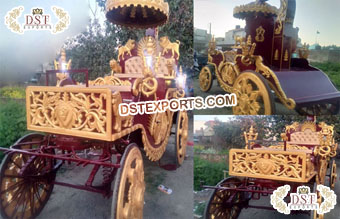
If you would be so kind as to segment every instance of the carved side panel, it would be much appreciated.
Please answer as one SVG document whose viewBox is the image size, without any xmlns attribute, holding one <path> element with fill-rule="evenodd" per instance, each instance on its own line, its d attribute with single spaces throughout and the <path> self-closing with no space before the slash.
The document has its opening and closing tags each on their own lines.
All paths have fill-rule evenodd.
<svg viewBox="0 0 340 219">
<path fill-rule="evenodd" d="M 313 172 L 307 175 L 306 176 L 307 160 L 306 153 L 296 151 L 296 152 L 266 150 L 254 150 L 236 149 L 232 149 L 229 153 L 229 175 L 239 176 L 268 179 L 288 181 L 297 182 L 307 182 L 315 173 Z"/>
<path fill-rule="evenodd" d="M 75 136 L 105 140 L 111 140 L 112 129 L 112 125 L 110 121 L 112 121 L 111 90 L 107 89 L 70 88 L 46 87 L 28 87 L 26 93 L 27 127 L 30 130 Z"/>
</svg>

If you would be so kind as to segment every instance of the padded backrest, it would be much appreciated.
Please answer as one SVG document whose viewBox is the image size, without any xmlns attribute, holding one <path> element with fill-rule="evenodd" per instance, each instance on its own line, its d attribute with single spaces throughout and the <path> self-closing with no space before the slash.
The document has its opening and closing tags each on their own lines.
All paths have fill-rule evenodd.
<svg viewBox="0 0 340 219">
<path fill-rule="evenodd" d="M 143 72 L 143 62 L 142 58 L 138 56 L 134 56 L 134 57 L 128 59 L 125 63 L 125 73 L 130 74 L 142 74 Z"/>
<path fill-rule="evenodd" d="M 319 137 L 319 133 L 314 131 L 310 129 L 305 129 L 304 131 L 300 131 L 291 133 L 290 138 L 290 144 L 297 144 L 314 145 L 318 145 L 320 144 Z"/>
</svg>

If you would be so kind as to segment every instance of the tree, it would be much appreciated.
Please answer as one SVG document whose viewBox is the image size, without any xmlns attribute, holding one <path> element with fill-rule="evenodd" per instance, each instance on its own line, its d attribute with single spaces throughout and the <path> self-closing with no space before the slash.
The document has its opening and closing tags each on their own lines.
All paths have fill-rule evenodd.
<svg viewBox="0 0 340 219">
<path fill-rule="evenodd" d="M 106 21 L 104 27 L 101 26 L 96 19 L 90 21 L 87 30 L 66 42 L 64 46 L 66 50 L 68 57 L 72 59 L 72 68 L 89 68 L 89 79 L 94 79 L 110 72 L 109 61 L 113 58 L 117 59 L 117 49 L 119 45 L 123 45 L 130 39 L 140 40 L 144 35 L 145 31 L 143 30 L 131 29 L 118 26 Z M 193 53 L 193 45 L 192 0 L 169 0 L 170 12 L 169 21 L 159 29 L 159 35 L 163 36 L 167 35 L 172 42 L 178 39 L 181 43 L 180 48 L 181 57 L 179 63 L 185 69 L 192 67 Z M 96 0 L 101 10 L 104 14 L 106 0 Z"/>
</svg>

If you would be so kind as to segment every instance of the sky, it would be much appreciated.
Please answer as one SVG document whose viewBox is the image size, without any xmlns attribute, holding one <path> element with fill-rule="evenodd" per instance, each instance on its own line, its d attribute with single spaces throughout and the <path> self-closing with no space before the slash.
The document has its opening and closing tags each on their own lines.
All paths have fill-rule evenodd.
<svg viewBox="0 0 340 219">
<path fill-rule="evenodd" d="M 219 121 L 226 122 L 234 117 L 230 115 L 194 115 L 194 130 L 200 130 L 201 128 L 205 128 L 204 123 L 208 121 L 218 119 Z"/>
<path fill-rule="evenodd" d="M 296 12 L 294 24 L 295 27 L 299 27 L 299 36 L 302 40 L 302 43 L 314 44 L 317 40 L 320 45 L 325 46 L 334 44 L 340 46 L 340 18 L 339 14 L 340 4 L 340 0 L 296 0 Z M 224 33 L 232 29 L 237 25 L 245 26 L 245 21 L 233 17 L 233 11 L 234 7 L 252 2 L 255 0 L 194 0 L 194 27 L 208 30 L 210 22 L 212 26 L 212 34 L 218 37 L 224 37 Z M 280 6 L 280 0 L 269 0 L 268 3 L 277 7 L 278 9 Z M 321 33 L 317 36 L 317 30 Z"/>
<path fill-rule="evenodd" d="M 89 5 L 95 10 L 96 3 L 95 0 L 28 0 L 12 0 L 10 1 L 1 1 L 0 14 L 0 81 L 24 81 L 32 77 L 33 73 L 40 69 L 41 63 L 48 63 L 55 59 L 61 48 L 67 38 L 72 38 L 86 29 L 90 18 L 93 18 Z M 32 7 L 40 7 L 44 8 L 45 12 L 51 15 L 51 19 L 53 24 L 56 22 L 56 18 L 51 10 L 51 6 L 53 5 L 61 7 L 69 13 L 71 21 L 69 28 L 62 33 L 56 34 L 55 35 L 46 30 L 44 31 L 27 31 L 22 35 L 11 32 L 4 24 L 6 13 L 15 7 L 24 6 L 24 11 L 18 21 L 23 24 L 24 20 L 24 14 L 29 14 Z M 97 13 L 97 17 L 102 21 L 105 17 L 104 13 L 98 7 Z"/>
</svg>

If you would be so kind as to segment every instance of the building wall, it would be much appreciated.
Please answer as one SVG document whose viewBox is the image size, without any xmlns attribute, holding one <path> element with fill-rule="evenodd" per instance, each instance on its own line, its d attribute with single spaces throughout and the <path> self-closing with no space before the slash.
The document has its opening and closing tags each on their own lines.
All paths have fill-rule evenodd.
<svg viewBox="0 0 340 219">
<path fill-rule="evenodd" d="M 340 63 L 340 50 L 310 50 L 310 53 L 308 59 L 311 62 L 336 62 Z"/>
</svg>

